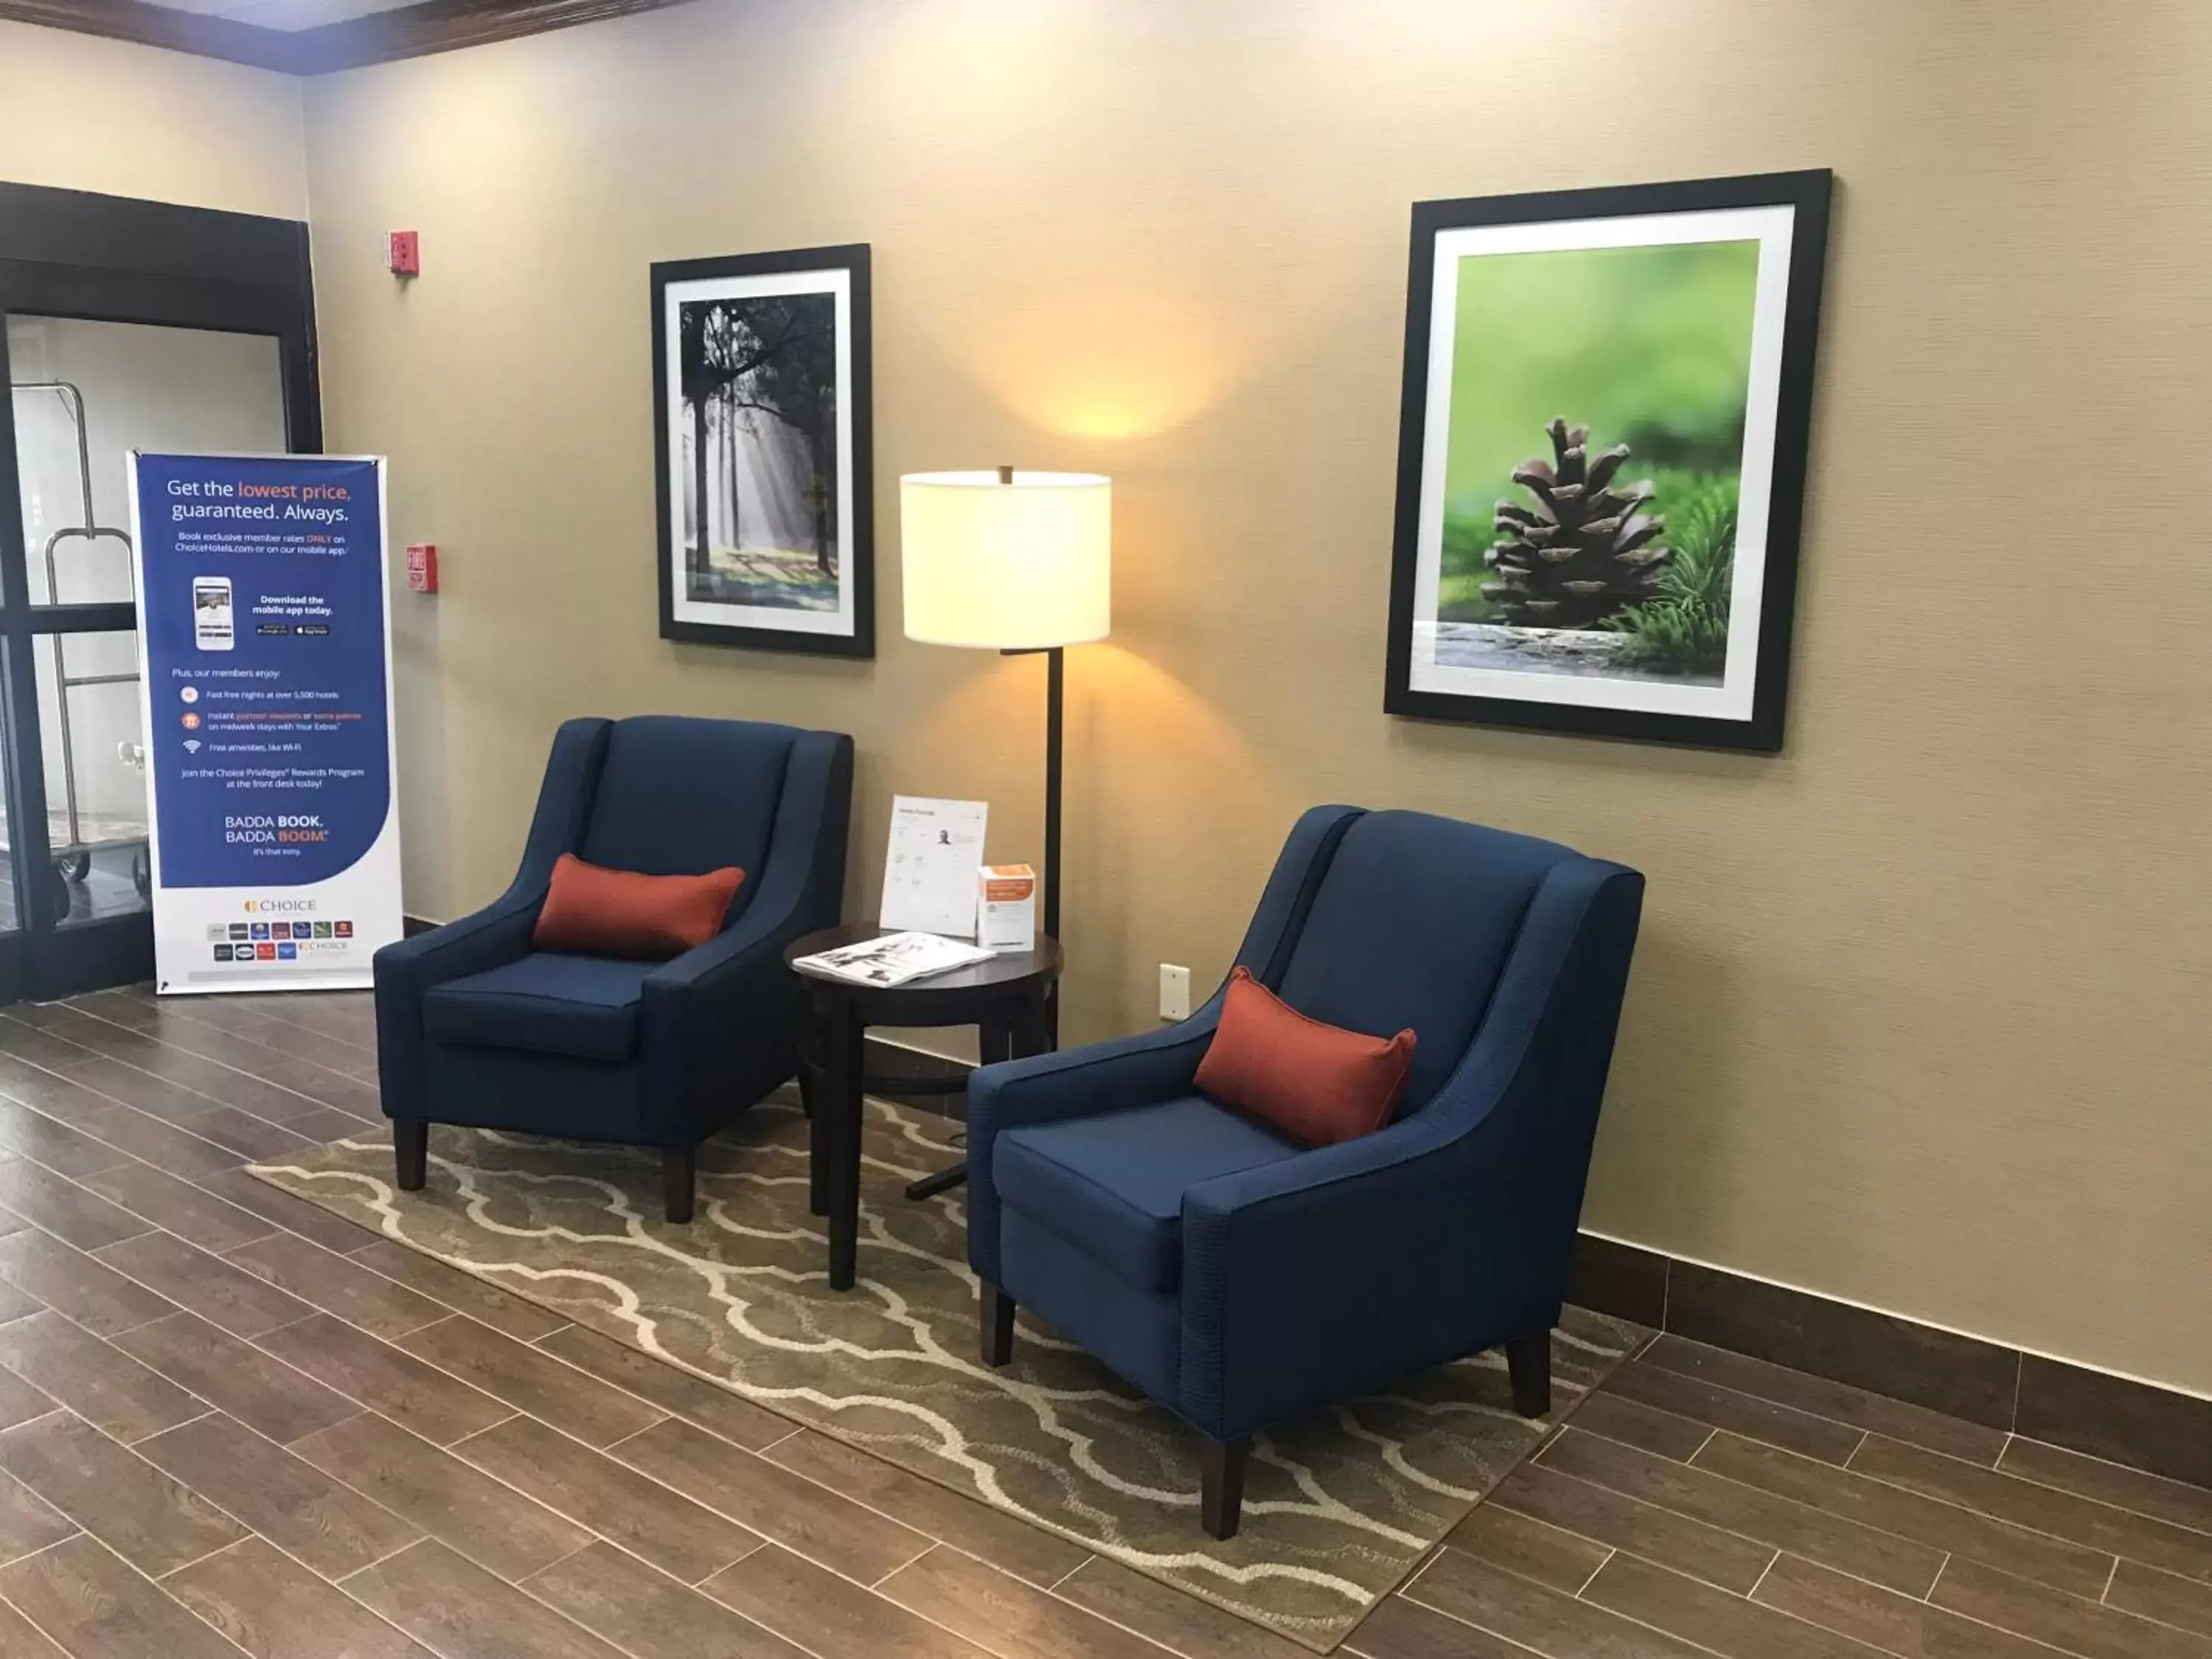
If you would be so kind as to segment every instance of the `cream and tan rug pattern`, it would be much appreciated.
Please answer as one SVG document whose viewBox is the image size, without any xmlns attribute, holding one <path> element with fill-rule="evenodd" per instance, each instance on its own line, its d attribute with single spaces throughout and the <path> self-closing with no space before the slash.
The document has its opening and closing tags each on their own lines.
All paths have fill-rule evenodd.
<svg viewBox="0 0 2212 1659">
<path fill-rule="evenodd" d="M 688 1227 L 661 1220 L 659 1159 L 635 1152 L 445 1127 L 433 1128 L 428 1187 L 406 1194 L 392 1185 L 389 1139 L 368 1133 L 253 1171 L 263 1179 L 798 1420 L 1323 1650 L 1334 1646 L 1542 1436 L 1512 1411 L 1502 1356 L 1489 1352 L 1407 1380 L 1400 1387 L 1283 1428 L 1255 1443 L 1238 1536 L 1217 1543 L 1199 1528 L 1196 1443 L 1189 1431 L 1083 1352 L 1023 1316 L 1014 1365 L 995 1372 L 976 1359 L 975 1288 L 966 1262 L 962 1194 L 908 1203 L 902 1184 L 957 1158 L 951 1121 L 872 1099 L 868 1105 L 858 1285 L 844 1295 L 828 1289 L 823 1224 L 809 1212 L 805 1124 L 793 1101 L 779 1096 L 702 1150 L 698 1215 Z M 1569 1410 L 1646 1334 L 1628 1323 L 1571 1309 L 1553 1342 L 1556 1411 Z"/>
</svg>

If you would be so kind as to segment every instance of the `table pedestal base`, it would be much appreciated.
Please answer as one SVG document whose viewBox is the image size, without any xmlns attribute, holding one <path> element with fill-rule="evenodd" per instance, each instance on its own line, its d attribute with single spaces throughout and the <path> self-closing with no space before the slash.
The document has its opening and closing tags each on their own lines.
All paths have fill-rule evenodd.
<svg viewBox="0 0 2212 1659">
<path fill-rule="evenodd" d="M 906 1199 L 915 1201 L 923 1200 L 965 1183 L 969 1177 L 969 1167 L 964 1161 L 911 1182 L 904 1189 Z"/>
<path fill-rule="evenodd" d="M 848 1290 L 856 1280 L 864 1096 L 958 1092 L 964 1079 L 871 1077 L 864 1072 L 865 1032 L 868 1024 L 929 1027 L 972 1024 L 978 1027 L 981 1062 L 985 1064 L 1048 1052 L 1052 1045 L 1053 983 L 1060 969 L 1057 944 L 1041 939 L 1039 951 L 985 965 L 975 972 L 985 983 L 962 984 L 960 972 L 904 988 L 870 988 L 811 975 L 806 979 L 813 1011 L 812 1030 L 801 1047 L 802 1089 L 811 1116 L 810 1206 L 828 1221 L 830 1283 L 834 1290 Z M 965 1161 L 912 1181 L 903 1190 L 908 1200 L 924 1200 L 954 1188 L 969 1179 Z M 789 955 L 822 948 L 821 935 L 793 946 Z"/>
</svg>

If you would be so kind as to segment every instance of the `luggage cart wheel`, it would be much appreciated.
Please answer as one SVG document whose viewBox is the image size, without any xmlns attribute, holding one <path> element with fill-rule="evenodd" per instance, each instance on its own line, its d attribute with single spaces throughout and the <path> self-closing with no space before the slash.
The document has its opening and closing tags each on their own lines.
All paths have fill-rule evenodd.
<svg viewBox="0 0 2212 1659">
<path fill-rule="evenodd" d="M 92 859 L 89 850 L 82 848 L 55 855 L 54 862 L 55 870 L 65 881 L 80 882 L 85 879 L 91 867 Z"/>
<path fill-rule="evenodd" d="M 60 868 L 57 867 L 51 872 L 51 901 L 54 917 L 57 921 L 65 919 L 70 914 L 73 902 L 73 891 L 71 884 Z"/>
<path fill-rule="evenodd" d="M 148 848 L 142 845 L 133 850 L 131 872 L 134 887 L 141 897 L 150 894 L 151 881 L 150 860 Z"/>
</svg>

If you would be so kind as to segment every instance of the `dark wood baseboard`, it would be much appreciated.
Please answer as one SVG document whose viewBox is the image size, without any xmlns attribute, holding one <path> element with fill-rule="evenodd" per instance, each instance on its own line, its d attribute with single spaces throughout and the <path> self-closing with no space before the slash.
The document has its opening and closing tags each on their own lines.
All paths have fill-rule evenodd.
<svg viewBox="0 0 2212 1659">
<path fill-rule="evenodd" d="M 403 916 L 403 937 L 410 938 L 432 930 L 441 924 L 426 918 L 410 915 Z"/>
<path fill-rule="evenodd" d="M 2036 1354 L 1583 1232 L 1578 1239 L 1569 1299 L 1592 1310 L 2168 1478 L 2212 1487 L 2212 1401 Z M 870 1073 L 960 1076 L 971 1066 L 871 1037 L 867 1063 Z M 964 1115 L 964 1097 L 955 1093 L 905 1099 L 914 1108 L 957 1117 Z"/>
<path fill-rule="evenodd" d="M 1604 1238 L 1585 1234 L 1580 1237 L 1569 1296 L 1575 1303 L 1680 1335 L 2172 1479 L 2212 1486 L 2212 1400 L 2169 1389 Z"/>
</svg>

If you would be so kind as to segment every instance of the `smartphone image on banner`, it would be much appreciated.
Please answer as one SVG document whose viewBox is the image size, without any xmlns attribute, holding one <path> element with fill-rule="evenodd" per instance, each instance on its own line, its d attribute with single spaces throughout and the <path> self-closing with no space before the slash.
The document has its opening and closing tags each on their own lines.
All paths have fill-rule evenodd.
<svg viewBox="0 0 2212 1659">
<path fill-rule="evenodd" d="M 234 647 L 233 590 L 231 580 L 222 576 L 196 576 L 192 582 L 195 641 L 198 649 L 228 651 Z"/>
</svg>

